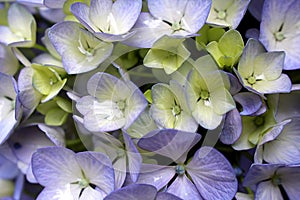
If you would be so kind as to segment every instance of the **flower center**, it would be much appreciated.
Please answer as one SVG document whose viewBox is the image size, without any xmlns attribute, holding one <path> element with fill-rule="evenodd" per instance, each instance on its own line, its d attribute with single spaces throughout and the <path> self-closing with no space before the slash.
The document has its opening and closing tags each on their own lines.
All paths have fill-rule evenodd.
<svg viewBox="0 0 300 200">
<path fill-rule="evenodd" d="M 177 165 L 175 168 L 176 174 L 181 175 L 183 175 L 185 172 L 185 167 L 182 165 Z"/>
<path fill-rule="evenodd" d="M 83 189 L 89 186 L 89 180 L 85 179 L 86 178 L 83 178 L 79 179 L 77 183 L 79 186 L 79 187 Z"/>
<path fill-rule="evenodd" d="M 260 126 L 264 124 L 264 118 L 260 116 L 256 116 L 258 117 L 255 117 L 254 122 L 256 126 Z"/>
<path fill-rule="evenodd" d="M 120 101 L 118 101 L 117 104 L 118 108 L 122 111 L 125 109 L 126 105 L 126 103 L 122 100 Z"/>
<path fill-rule="evenodd" d="M 256 78 L 253 76 L 252 76 L 248 78 L 247 81 L 250 85 L 252 85 L 256 83 Z"/>
<path fill-rule="evenodd" d="M 224 20 L 226 17 L 227 16 L 226 11 L 223 11 L 222 10 L 218 11 L 218 13 L 217 18 L 220 19 Z"/>
<path fill-rule="evenodd" d="M 277 32 L 273 34 L 275 35 L 274 36 L 276 40 L 277 41 L 281 41 L 285 39 L 285 37 L 283 33 L 281 32 Z"/>
<path fill-rule="evenodd" d="M 172 24 L 172 29 L 173 31 L 177 31 L 181 29 L 181 27 L 180 22 L 176 22 Z"/>
<path fill-rule="evenodd" d="M 273 184 L 273 185 L 277 186 L 281 184 L 281 180 L 279 176 L 278 175 L 274 175 L 271 180 Z"/>
<path fill-rule="evenodd" d="M 172 108 L 172 114 L 175 116 L 179 115 L 181 113 L 181 109 L 180 106 L 176 105 Z"/>
<path fill-rule="evenodd" d="M 200 98 L 204 100 L 208 100 L 209 98 L 209 92 L 205 90 L 202 90 L 200 94 Z"/>
</svg>

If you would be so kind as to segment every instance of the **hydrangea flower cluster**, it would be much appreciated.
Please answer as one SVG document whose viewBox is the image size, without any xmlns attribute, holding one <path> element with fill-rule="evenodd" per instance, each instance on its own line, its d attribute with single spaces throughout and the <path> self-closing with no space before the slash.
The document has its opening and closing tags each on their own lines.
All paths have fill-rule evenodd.
<svg viewBox="0 0 300 200">
<path fill-rule="evenodd" d="M 300 60 L 300 0 L 294 0 L 115 0 L 0 0 L 0 199 L 29 200 L 182 200 L 249 200 L 298 199 L 300 182 Z"/>
</svg>

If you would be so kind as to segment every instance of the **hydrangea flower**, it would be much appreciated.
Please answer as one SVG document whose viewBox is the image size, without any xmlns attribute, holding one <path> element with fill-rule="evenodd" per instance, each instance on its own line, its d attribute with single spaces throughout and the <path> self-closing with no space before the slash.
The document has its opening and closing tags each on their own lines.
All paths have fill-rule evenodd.
<svg viewBox="0 0 300 200">
<path fill-rule="evenodd" d="M 85 152 L 75 153 L 68 149 L 61 147 L 50 147 L 38 149 L 33 155 L 32 160 L 32 167 L 33 173 L 38 182 L 45 187 L 37 198 L 38 200 L 49 199 L 54 199 L 58 200 L 63 199 L 102 199 L 114 190 L 114 173 L 111 162 L 107 156 L 101 153 L 95 152 Z"/>
<path fill-rule="evenodd" d="M 247 9 L 248 5 L 250 2 L 250 0 L 229 0 L 225 1 L 221 0 L 212 0 L 212 4 L 209 15 L 206 22 L 209 24 L 233 28 L 231 29 L 236 29 L 243 17 Z"/>
<path fill-rule="evenodd" d="M 88 96 L 81 97 L 76 103 L 76 107 L 83 116 L 83 124 L 89 131 L 96 132 L 103 132 L 116 130 L 122 128 L 127 129 L 147 106 L 147 102 L 142 92 L 134 84 L 134 83 L 124 77 L 120 79 L 109 74 L 101 72 L 98 72 L 91 77 L 88 82 L 87 85 Z"/>
<path fill-rule="evenodd" d="M 35 44 L 36 40 L 36 22 L 34 18 L 30 12 L 23 6 L 17 3 L 13 3 L 10 7 L 8 11 L 8 17 L 7 15 L 8 22 L 8 26 L 0 26 L 0 42 L 5 44 L 8 45 L 16 47 L 31 47 Z"/>
<path fill-rule="evenodd" d="M 299 165 L 294 165 L 272 164 L 253 164 L 249 170 L 247 174 L 243 183 L 244 186 L 250 186 L 255 192 L 255 199 L 259 200 L 270 199 L 283 199 L 283 196 L 281 192 L 281 186 L 283 188 L 287 196 L 291 199 L 298 199 L 300 194 L 299 189 L 300 167 Z"/>
<path fill-rule="evenodd" d="M 260 28 L 260 32 L 259 39 L 268 51 L 283 51 L 286 53 L 286 57 L 284 61 L 284 69 L 287 70 L 300 69 L 300 60 L 299 62 L 300 51 L 297 44 L 299 43 L 300 39 L 299 35 L 300 29 L 299 23 L 300 19 L 300 13 L 298 12 L 300 8 L 300 2 L 297 0 L 290 0 L 286 1 L 276 0 L 265 0 L 262 13 Z"/>
<path fill-rule="evenodd" d="M 219 71 L 218 68 L 210 56 L 205 56 L 199 58 L 195 63 L 196 68 L 189 73 L 185 87 L 188 104 L 194 118 L 201 126 L 207 129 L 214 129 L 220 124 L 224 114 L 231 110 L 235 108 L 235 104 L 227 88 L 229 88 L 229 81 L 226 76 Z"/>
<path fill-rule="evenodd" d="M 165 0 L 148 0 L 148 5 L 149 13 L 141 13 L 136 24 L 133 29 L 137 32 L 134 36 L 125 41 L 126 44 L 142 48 L 151 48 L 154 42 L 164 35 L 172 36 L 177 37 L 190 37 L 195 35 L 200 29 L 204 24 L 207 18 L 211 5 L 211 0 L 177 0 L 173 1 Z"/>
<path fill-rule="evenodd" d="M 82 24 L 91 32 L 97 37 L 105 41 L 121 41 L 126 39 L 134 34 L 134 32 L 130 31 L 133 26 L 138 18 L 141 11 L 142 5 L 142 0 L 116 0 L 115 2 L 112 0 L 91 0 L 90 6 L 80 2 L 74 3 L 71 7 L 71 11 Z"/>
<path fill-rule="evenodd" d="M 264 94 L 275 93 L 286 93 L 291 91 L 292 86 L 291 81 L 288 76 L 282 73 L 285 56 L 284 52 L 266 52 L 263 46 L 258 41 L 250 38 L 246 45 L 243 53 L 241 57 L 238 65 L 237 74 L 241 82 L 245 87 L 251 91 L 258 93 Z"/>
<path fill-rule="evenodd" d="M 152 102 L 150 110 L 150 115 L 159 127 L 163 128 L 167 128 L 180 130 L 184 131 L 195 132 L 198 127 L 198 123 L 194 119 L 188 106 L 186 98 L 184 92 L 184 88 L 180 84 L 175 81 L 171 80 L 169 85 L 160 83 L 154 85 L 151 90 L 152 98 Z"/>
<path fill-rule="evenodd" d="M 193 199 L 232 199 L 236 192 L 237 188 L 237 181 L 231 165 L 221 153 L 211 147 L 202 147 L 196 152 L 191 160 L 186 163 L 188 151 L 199 141 L 201 137 L 199 134 L 195 133 L 179 131 L 172 129 L 166 129 L 158 131 L 152 131 L 139 140 L 138 144 L 141 148 L 165 157 L 171 159 L 170 163 L 175 162 L 176 166 L 165 166 L 165 159 L 158 158 L 157 161 L 163 161 L 163 165 L 145 164 L 142 165 L 141 172 L 139 176 L 138 183 L 150 184 L 154 186 L 159 190 L 169 183 L 173 177 L 176 177 L 174 181 L 167 187 L 166 191 L 186 200 Z"/>
<path fill-rule="evenodd" d="M 62 58 L 63 65 L 68 74 L 76 74 L 85 72 L 90 71 L 98 67 L 98 65 L 111 55 L 113 47 L 112 43 L 107 43 L 100 40 L 87 31 L 80 28 L 80 24 L 75 22 L 62 22 L 53 26 L 50 30 L 48 34 L 50 40 L 53 45 L 59 54 Z"/>
</svg>

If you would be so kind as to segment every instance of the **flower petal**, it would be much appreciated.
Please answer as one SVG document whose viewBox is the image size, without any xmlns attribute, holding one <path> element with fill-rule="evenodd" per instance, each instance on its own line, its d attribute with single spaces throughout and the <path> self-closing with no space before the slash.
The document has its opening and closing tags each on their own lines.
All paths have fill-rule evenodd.
<svg viewBox="0 0 300 200">
<path fill-rule="evenodd" d="M 123 130 L 123 135 L 124 141 L 126 148 L 127 152 L 128 168 L 131 178 L 133 182 L 136 182 L 139 174 L 142 162 L 142 158 L 135 145 L 129 135 L 124 131 Z"/>
<path fill-rule="evenodd" d="M 259 92 L 264 94 L 277 93 L 288 93 L 291 91 L 292 85 L 290 78 L 285 74 L 281 74 L 281 75 L 278 79 L 271 81 L 263 81 L 265 80 L 258 81 L 252 86 L 253 88 L 254 89 Z"/>
<path fill-rule="evenodd" d="M 76 160 L 85 175 L 85 176 L 90 182 L 90 183 L 94 184 L 102 190 L 107 194 L 111 193 L 114 189 L 114 173 L 111 161 L 106 155 L 98 152 L 80 152 L 75 155 Z"/>
<path fill-rule="evenodd" d="M 242 123 L 240 114 L 237 109 L 233 109 L 226 114 L 225 119 L 224 125 L 220 136 L 220 141 L 225 144 L 232 144 L 237 141 L 237 140 L 240 136 L 242 132 Z"/>
<path fill-rule="evenodd" d="M 255 199 L 260 200 L 268 199 L 272 199 L 283 200 L 283 198 L 280 191 L 279 187 L 275 186 L 271 181 L 265 181 L 258 184 L 257 189 L 255 193 Z"/>
<path fill-rule="evenodd" d="M 142 199 L 147 200 L 151 200 L 155 199 L 156 193 L 157 193 L 156 188 L 150 185 L 144 184 L 131 184 L 113 192 L 103 199 L 106 200 L 138 200 Z"/>
<path fill-rule="evenodd" d="M 202 200 L 202 198 L 194 184 L 189 180 L 185 174 L 182 176 L 178 176 L 170 186 L 168 187 L 167 192 L 168 192 L 177 196 L 185 200 L 193 200 L 197 199 L 198 200 Z"/>
<path fill-rule="evenodd" d="M 137 183 L 148 184 L 155 186 L 157 190 L 160 190 L 161 189 L 168 184 L 168 183 L 172 178 L 175 174 L 175 168 L 170 166 L 164 166 L 148 164 L 143 164 L 141 168 L 141 170 Z"/>
<path fill-rule="evenodd" d="M 49 187 L 54 187 L 63 186 L 69 183 L 76 182 L 82 173 L 80 168 L 75 158 L 75 153 L 68 149 L 60 147 L 49 147 L 47 148 L 42 148 L 37 151 L 33 154 L 32 161 L 32 167 L 34 176 L 41 185 Z"/>
<path fill-rule="evenodd" d="M 239 103 L 242 107 L 242 111 L 239 113 L 242 115 L 251 115 L 258 111 L 261 107 L 262 106 L 262 102 L 261 98 L 257 95 L 253 93 L 247 92 L 242 92 L 237 94 L 233 97 L 235 101 Z"/>
<path fill-rule="evenodd" d="M 216 150 L 211 147 L 201 147 L 195 154 L 193 158 L 190 162 L 186 167 L 188 172 L 201 195 L 205 199 L 232 199 L 237 191 L 237 180 L 234 172 L 231 165 L 225 157 L 220 153 Z"/>
<path fill-rule="evenodd" d="M 180 131 L 172 129 L 165 129 L 161 130 L 152 131 L 139 140 L 138 146 L 144 149 L 172 159 L 173 161 L 181 163 L 185 162 L 188 151 L 200 140 L 201 136 L 200 134 L 189 132 Z"/>
</svg>

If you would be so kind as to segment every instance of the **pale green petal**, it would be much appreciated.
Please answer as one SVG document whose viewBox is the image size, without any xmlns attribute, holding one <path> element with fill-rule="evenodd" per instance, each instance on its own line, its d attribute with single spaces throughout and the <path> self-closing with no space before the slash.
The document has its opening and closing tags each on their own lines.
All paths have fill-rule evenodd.
<svg viewBox="0 0 300 200">
<path fill-rule="evenodd" d="M 170 111 L 175 104 L 175 98 L 173 93 L 170 89 L 168 85 L 158 83 L 152 87 L 152 96 L 153 104 L 155 104 L 158 108 L 163 109 L 170 109 Z"/>
<path fill-rule="evenodd" d="M 251 121 L 253 121 L 253 117 L 242 117 L 243 126 L 242 129 L 242 133 L 240 137 L 232 146 L 234 149 L 239 151 L 241 150 L 245 150 L 250 149 L 255 147 L 255 145 L 251 143 L 248 139 L 251 132 L 252 134 L 253 130 L 254 132 L 256 128 L 255 124 Z"/>
<path fill-rule="evenodd" d="M 267 52 L 269 53 L 264 53 L 259 55 L 255 58 L 254 65 L 254 75 L 258 76 L 263 75 L 264 79 L 269 80 L 273 80 L 277 79 L 281 75 L 284 64 L 285 53 L 283 52 Z"/>
<path fill-rule="evenodd" d="M 150 109 L 150 115 L 152 119 L 156 122 L 158 126 L 165 128 L 170 128 L 174 129 L 175 127 L 176 118 L 175 117 L 172 113 L 172 109 L 162 109 L 155 105 L 152 105 Z"/>
<path fill-rule="evenodd" d="M 215 41 L 210 42 L 206 47 L 206 50 L 211 54 L 220 67 L 222 66 L 219 60 L 223 55 L 223 54 L 220 49 L 219 50 L 218 43 Z"/>
<path fill-rule="evenodd" d="M 65 79 L 61 80 L 63 81 L 58 81 L 57 83 L 53 84 L 50 91 L 48 95 L 42 98 L 41 102 L 43 103 L 48 101 L 55 97 L 61 90 L 63 88 L 67 81 L 66 77 Z"/>
<path fill-rule="evenodd" d="M 209 103 L 202 100 L 200 100 L 197 104 L 196 108 L 192 112 L 192 114 L 195 120 L 203 127 L 210 130 L 214 129 L 221 123 L 222 119 L 222 115 L 219 115 L 214 112 L 213 108 Z"/>
<path fill-rule="evenodd" d="M 213 91 L 210 94 L 210 100 L 212 104 L 214 112 L 215 112 L 220 115 L 222 115 L 235 108 L 235 103 L 230 93 L 224 88 L 220 88 L 220 89 Z"/>
<path fill-rule="evenodd" d="M 262 80 L 263 81 L 258 81 L 253 85 L 253 89 L 257 90 L 259 92 L 264 94 L 277 93 L 289 93 L 291 90 L 292 86 L 290 78 L 287 75 L 283 74 L 277 79 L 272 81 L 268 81 Z"/>
<path fill-rule="evenodd" d="M 256 40 L 252 39 L 249 39 L 246 45 L 242 55 L 239 62 L 238 67 L 238 71 L 243 78 L 247 78 L 253 74 L 254 70 L 254 61 L 257 55 L 258 56 L 260 54 L 265 52 L 265 50 L 261 43 Z"/>
</svg>

